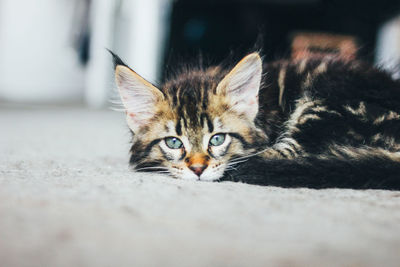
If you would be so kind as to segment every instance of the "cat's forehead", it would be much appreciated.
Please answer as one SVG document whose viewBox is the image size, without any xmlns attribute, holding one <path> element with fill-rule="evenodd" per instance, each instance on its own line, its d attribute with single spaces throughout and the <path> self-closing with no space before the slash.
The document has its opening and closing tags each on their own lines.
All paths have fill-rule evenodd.
<svg viewBox="0 0 400 267">
<path fill-rule="evenodd" d="M 201 91 L 202 89 L 215 90 L 218 84 L 222 79 L 227 72 L 218 66 L 215 66 L 204 69 L 187 69 L 166 80 L 163 86 L 164 91 L 167 91 L 168 94 L 177 93 L 183 93 L 197 91 Z"/>
<path fill-rule="evenodd" d="M 183 73 L 174 79 L 170 80 L 164 84 L 163 89 L 177 120 L 177 129 L 178 133 L 182 127 L 189 128 L 200 128 L 204 126 L 204 123 L 210 125 L 209 121 L 215 117 L 209 109 L 210 103 L 214 95 L 220 79 L 215 75 L 211 75 L 206 72 L 197 71 L 193 73 Z"/>
</svg>

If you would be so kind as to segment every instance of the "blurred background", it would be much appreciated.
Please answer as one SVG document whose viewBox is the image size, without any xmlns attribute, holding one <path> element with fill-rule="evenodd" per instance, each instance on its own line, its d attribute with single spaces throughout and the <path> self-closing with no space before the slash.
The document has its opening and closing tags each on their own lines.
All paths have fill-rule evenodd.
<svg viewBox="0 0 400 267">
<path fill-rule="evenodd" d="M 261 49 L 267 60 L 304 57 L 312 53 L 333 53 L 352 58 L 357 57 L 391 70 L 399 77 L 397 70 L 400 63 L 400 1 L 384 0 L 374 1 L 344 0 L 152 0 L 0 0 L 0 105 L 83 105 L 95 108 L 107 107 L 114 88 L 111 58 L 105 48 L 111 49 L 142 76 L 154 83 L 162 81 L 167 70 L 172 71 L 180 63 L 201 59 L 210 64 L 216 64 L 228 57 L 235 61 L 254 49 Z"/>
</svg>

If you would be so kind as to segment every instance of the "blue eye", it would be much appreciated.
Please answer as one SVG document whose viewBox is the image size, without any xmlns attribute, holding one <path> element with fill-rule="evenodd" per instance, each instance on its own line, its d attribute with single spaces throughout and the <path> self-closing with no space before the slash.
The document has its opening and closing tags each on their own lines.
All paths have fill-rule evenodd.
<svg viewBox="0 0 400 267">
<path fill-rule="evenodd" d="M 170 148 L 173 149 L 179 149 L 183 147 L 183 144 L 181 140 L 175 137 L 166 137 L 165 140 L 166 145 Z"/>
<path fill-rule="evenodd" d="M 223 144 L 225 140 L 225 134 L 221 133 L 217 134 L 216 134 L 211 137 L 209 143 L 210 146 L 219 146 Z"/>
</svg>

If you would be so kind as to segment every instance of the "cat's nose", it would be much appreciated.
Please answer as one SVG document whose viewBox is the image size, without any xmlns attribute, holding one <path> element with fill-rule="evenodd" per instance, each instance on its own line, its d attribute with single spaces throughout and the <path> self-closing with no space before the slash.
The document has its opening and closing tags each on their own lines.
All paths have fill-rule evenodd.
<svg viewBox="0 0 400 267">
<path fill-rule="evenodd" d="M 196 175 L 200 177 L 200 176 L 207 167 L 207 165 L 201 164 L 194 164 L 190 166 L 189 165 L 189 169 L 191 169 Z"/>
</svg>

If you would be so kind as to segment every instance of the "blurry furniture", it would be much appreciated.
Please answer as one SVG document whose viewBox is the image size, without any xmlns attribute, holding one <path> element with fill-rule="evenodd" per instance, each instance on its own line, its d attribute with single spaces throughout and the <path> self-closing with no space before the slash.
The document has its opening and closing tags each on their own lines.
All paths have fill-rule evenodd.
<svg viewBox="0 0 400 267">
<path fill-rule="evenodd" d="M 291 57 L 296 60 L 299 59 L 312 56 L 314 57 L 325 56 L 329 55 L 342 58 L 348 60 L 352 60 L 356 58 L 357 50 L 356 40 L 353 36 L 339 35 L 330 34 L 324 33 L 306 33 L 297 33 L 294 35 L 291 47 Z"/>
</svg>

